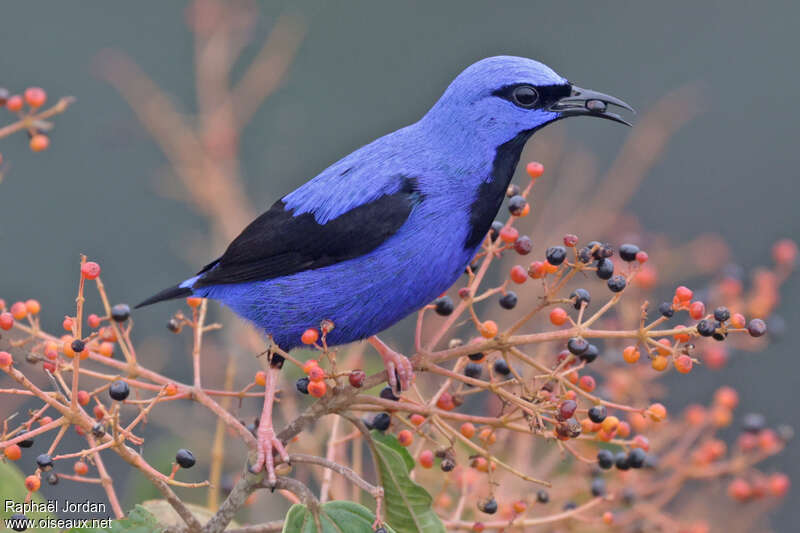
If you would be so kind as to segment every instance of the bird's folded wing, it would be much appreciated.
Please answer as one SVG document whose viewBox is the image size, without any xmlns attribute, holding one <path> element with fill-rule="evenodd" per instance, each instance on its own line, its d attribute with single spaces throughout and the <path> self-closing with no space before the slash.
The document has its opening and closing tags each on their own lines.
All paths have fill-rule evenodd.
<svg viewBox="0 0 800 533">
<path fill-rule="evenodd" d="M 286 198 L 279 201 L 250 224 L 229 246 L 223 255 L 203 269 L 193 286 L 197 287 L 264 280 L 285 276 L 305 270 L 320 268 L 361 256 L 375 249 L 398 231 L 408 218 L 413 208 L 422 199 L 413 178 L 397 176 L 392 191 L 357 206 L 321 224 L 310 210 L 296 215 L 295 210 L 287 207 Z"/>
</svg>

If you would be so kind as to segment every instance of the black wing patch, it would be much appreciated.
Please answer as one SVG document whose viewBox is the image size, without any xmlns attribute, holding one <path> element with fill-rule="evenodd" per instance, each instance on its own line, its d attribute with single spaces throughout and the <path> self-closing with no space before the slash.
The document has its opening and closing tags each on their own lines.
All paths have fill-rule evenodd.
<svg viewBox="0 0 800 533">
<path fill-rule="evenodd" d="M 206 266 L 198 273 L 203 275 L 195 282 L 194 287 L 239 283 L 271 279 L 307 270 L 320 268 L 361 256 L 375 249 L 396 232 L 406 221 L 415 205 L 423 199 L 414 178 L 404 178 L 402 188 L 395 193 L 384 195 L 369 203 L 360 205 L 324 224 L 319 224 L 311 212 L 296 216 L 286 209 L 282 199 L 246 227 L 219 259 Z"/>
</svg>

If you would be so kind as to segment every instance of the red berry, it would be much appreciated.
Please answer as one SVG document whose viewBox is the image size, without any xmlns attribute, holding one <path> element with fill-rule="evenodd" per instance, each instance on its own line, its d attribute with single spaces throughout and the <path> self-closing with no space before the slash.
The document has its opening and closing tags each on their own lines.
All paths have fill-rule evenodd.
<svg viewBox="0 0 800 533">
<path fill-rule="evenodd" d="M 355 370 L 350 373 L 349 378 L 349 382 L 353 387 L 358 388 L 362 387 L 364 382 L 366 378 L 366 373 L 362 370 Z"/>
<path fill-rule="evenodd" d="M 37 300 L 33 299 L 27 299 L 25 304 L 27 311 L 30 315 L 36 315 L 40 312 L 41 308 L 40 304 Z"/>
<path fill-rule="evenodd" d="M 169 396 L 175 396 L 178 392 L 178 388 L 176 384 L 171 382 L 166 385 L 164 390 L 166 395 Z"/>
<path fill-rule="evenodd" d="M 774 496 L 779 497 L 783 497 L 788 492 L 790 485 L 790 481 L 787 475 L 782 473 L 775 473 L 770 476 L 768 483 L 770 493 Z"/>
<path fill-rule="evenodd" d="M 198 297 L 187 297 L 186 300 L 187 305 L 192 308 L 197 308 L 201 305 L 202 301 L 202 298 Z"/>
<path fill-rule="evenodd" d="M 525 282 L 527 279 L 527 273 L 522 266 L 517 265 L 511 268 L 510 275 L 511 280 L 518 284 L 526 283 Z"/>
<path fill-rule="evenodd" d="M 596 387 L 596 382 L 593 377 L 588 375 L 583 375 L 579 380 L 578 384 L 580 388 L 587 392 L 592 392 Z"/>
<path fill-rule="evenodd" d="M 88 404 L 90 400 L 90 397 L 87 391 L 83 390 L 79 390 L 77 394 L 77 399 L 78 403 L 82 406 L 84 406 Z"/>
<path fill-rule="evenodd" d="M 319 334 L 317 330 L 312 328 L 308 328 L 310 329 L 305 330 L 301 337 L 302 344 L 311 345 L 316 343 L 319 337 Z"/>
<path fill-rule="evenodd" d="M 562 307 L 557 307 L 552 309 L 549 315 L 549 319 L 553 325 L 560 326 L 567 322 L 568 317 L 567 313 Z"/>
<path fill-rule="evenodd" d="M 693 296 L 693 291 L 685 286 L 680 286 L 675 290 L 675 295 L 680 302 L 686 302 L 690 301 Z"/>
<path fill-rule="evenodd" d="M 460 427 L 460 431 L 463 436 L 469 439 L 475 435 L 476 429 L 472 423 L 468 422 L 464 422 Z"/>
<path fill-rule="evenodd" d="M 509 243 L 513 243 L 519 238 L 519 233 L 517 229 L 510 226 L 508 226 L 503 228 L 500 232 L 500 237 L 503 242 Z"/>
<path fill-rule="evenodd" d="M 310 359 L 304 363 L 303 368 L 304 373 L 309 374 L 312 368 L 318 366 L 318 361 L 313 359 Z"/>
<path fill-rule="evenodd" d="M 733 328 L 744 328 L 746 325 L 746 319 L 742 314 L 738 313 L 734 313 L 730 319 L 730 323 Z"/>
<path fill-rule="evenodd" d="M 84 277 L 89 280 L 93 280 L 97 278 L 101 271 L 100 265 L 97 262 L 89 261 L 84 263 L 81 267 L 81 272 Z"/>
<path fill-rule="evenodd" d="M 13 95 L 7 99 L 6 103 L 6 107 L 9 111 L 13 112 L 17 112 L 22 110 L 24 102 L 22 96 L 18 95 Z"/>
<path fill-rule="evenodd" d="M 730 386 L 723 386 L 716 390 L 714 397 L 714 402 L 719 405 L 731 409 L 735 409 L 739 402 L 738 392 Z"/>
<path fill-rule="evenodd" d="M 702 319 L 705 315 L 705 307 L 704 302 L 696 301 L 691 303 L 689 307 L 689 313 L 691 317 L 696 320 Z"/>
<path fill-rule="evenodd" d="M 731 498 L 740 501 L 744 501 L 748 499 L 752 496 L 752 488 L 748 482 L 740 478 L 732 480 L 728 487 L 728 493 Z"/>
<path fill-rule="evenodd" d="M 409 419 L 412 424 L 416 426 L 420 426 L 421 424 L 425 422 L 425 417 L 417 413 L 415 413 L 411 415 Z"/>
<path fill-rule="evenodd" d="M 5 351 L 0 351 L 0 368 L 8 368 L 13 363 L 13 359 L 10 353 Z"/>
<path fill-rule="evenodd" d="M 14 319 L 12 314 L 8 312 L 0 313 L 0 329 L 9 330 L 13 327 Z"/>
<path fill-rule="evenodd" d="M 437 407 L 445 411 L 449 411 L 455 408 L 455 405 L 452 397 L 449 393 L 445 392 L 440 395 L 440 396 L 436 403 Z"/>
<path fill-rule="evenodd" d="M 73 325 L 73 321 L 71 317 L 65 317 L 63 321 L 62 322 L 62 326 L 65 331 L 70 332 L 72 331 Z"/>
<path fill-rule="evenodd" d="M 798 248 L 795 242 L 790 239 L 782 239 L 774 244 L 772 251 L 773 257 L 776 263 L 780 265 L 786 265 L 790 266 L 793 265 L 798 254 Z"/>
<path fill-rule="evenodd" d="M 689 373 L 692 369 L 693 363 L 692 359 L 686 355 L 682 355 L 674 360 L 674 365 L 677 371 L 681 373 L 685 374 Z"/>
<path fill-rule="evenodd" d="M 636 261 L 641 264 L 642 264 L 648 261 L 649 257 L 646 251 L 639 251 L 636 255 Z"/>
<path fill-rule="evenodd" d="M 21 448 L 16 444 L 14 444 L 9 446 L 4 449 L 4 454 L 6 458 L 12 461 L 18 461 L 21 457 Z"/>
<path fill-rule="evenodd" d="M 530 264 L 528 271 L 528 275 L 533 279 L 538 279 L 542 278 L 546 275 L 545 266 L 543 262 L 539 261 L 535 261 Z"/>
<path fill-rule="evenodd" d="M 87 464 L 85 462 L 81 461 L 77 461 L 73 466 L 73 471 L 74 469 L 75 474 L 82 476 L 86 475 L 88 472 L 89 468 Z"/>
<path fill-rule="evenodd" d="M 21 320 L 25 318 L 28 314 L 27 308 L 23 302 L 16 302 L 11 306 L 10 311 L 15 320 Z"/>
<path fill-rule="evenodd" d="M 563 241 L 565 246 L 570 247 L 574 247 L 576 246 L 578 242 L 578 238 L 576 235 L 572 234 L 568 234 L 564 236 Z"/>
<path fill-rule="evenodd" d="M 38 87 L 29 87 L 24 92 L 24 98 L 26 102 L 29 106 L 33 108 L 37 108 L 41 106 L 45 103 L 47 97 L 46 92 L 42 89 Z"/>
<path fill-rule="evenodd" d="M 318 366 L 314 366 L 308 373 L 309 380 L 312 382 L 319 382 L 325 380 L 325 373 L 322 368 Z"/>
<path fill-rule="evenodd" d="M 87 324 L 88 324 L 90 328 L 94 329 L 98 328 L 101 322 L 101 320 L 99 316 L 95 314 L 90 314 L 87 318 Z"/>
<path fill-rule="evenodd" d="M 434 461 L 434 453 L 430 450 L 424 450 L 419 454 L 418 461 L 422 467 L 427 469 L 432 468 Z"/>
<path fill-rule="evenodd" d="M 544 171 L 544 167 L 541 163 L 533 161 L 534 162 L 529 162 L 526 166 L 526 171 L 532 179 L 535 179 L 542 176 Z"/>
</svg>

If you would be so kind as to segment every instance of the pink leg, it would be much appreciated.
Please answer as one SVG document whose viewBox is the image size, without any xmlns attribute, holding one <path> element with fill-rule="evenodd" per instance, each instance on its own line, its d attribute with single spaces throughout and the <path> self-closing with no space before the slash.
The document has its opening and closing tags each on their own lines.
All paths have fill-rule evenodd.
<svg viewBox="0 0 800 533">
<path fill-rule="evenodd" d="M 263 408 L 257 432 L 257 456 L 255 464 L 251 466 L 250 470 L 255 473 L 259 472 L 266 466 L 267 479 L 270 485 L 274 486 L 277 480 L 274 465 L 273 450 L 277 451 L 283 461 L 289 463 L 289 456 L 280 440 L 276 438 L 272 421 L 272 413 L 275 389 L 283 358 L 277 355 L 273 355 L 273 360 L 267 373 L 266 378 Z"/>
<path fill-rule="evenodd" d="M 376 335 L 367 339 L 371 345 L 376 349 L 383 359 L 384 365 L 388 375 L 388 381 L 393 390 L 400 392 L 409 388 L 413 380 L 414 376 L 413 368 L 409 359 L 403 355 L 393 350 L 381 341 Z"/>
</svg>

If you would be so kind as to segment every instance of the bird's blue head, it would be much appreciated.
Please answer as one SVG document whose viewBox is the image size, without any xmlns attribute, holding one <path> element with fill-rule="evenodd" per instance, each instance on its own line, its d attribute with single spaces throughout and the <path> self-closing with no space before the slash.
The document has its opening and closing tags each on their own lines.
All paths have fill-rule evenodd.
<svg viewBox="0 0 800 533">
<path fill-rule="evenodd" d="M 615 97 L 577 87 L 545 65 L 531 59 L 509 56 L 497 56 L 484 59 L 470 66 L 456 77 L 439 100 L 424 117 L 423 121 L 437 128 L 443 128 L 458 136 L 457 129 L 466 135 L 497 146 L 513 139 L 526 138 L 538 129 L 557 120 L 573 116 L 594 116 L 630 125 L 618 115 L 607 110 L 609 104 L 632 110 L 628 105 Z"/>
</svg>

